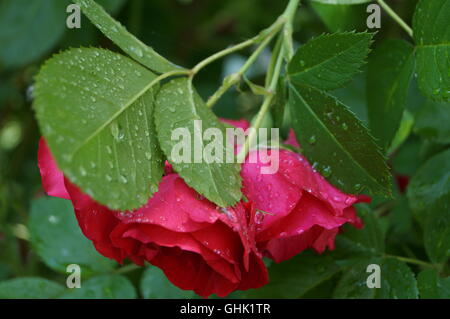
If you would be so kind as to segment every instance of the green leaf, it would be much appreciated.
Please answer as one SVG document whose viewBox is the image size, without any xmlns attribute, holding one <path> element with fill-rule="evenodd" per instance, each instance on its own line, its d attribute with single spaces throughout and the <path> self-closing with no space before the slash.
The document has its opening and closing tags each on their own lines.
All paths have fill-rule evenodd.
<svg viewBox="0 0 450 319">
<path fill-rule="evenodd" d="M 15 67 L 20 67 L 28 63 L 36 60 L 49 51 L 54 46 L 65 31 L 66 7 L 69 1 L 39 0 L 35 0 L 31 2 L 27 0 L 5 0 L 0 2 L 0 65 L 10 68 Z"/>
<path fill-rule="evenodd" d="M 418 79 L 419 87 L 424 94 L 436 100 L 449 101 L 450 95 L 450 59 L 448 58 L 450 54 L 450 33 L 448 25 L 450 18 L 450 2 L 447 0 L 435 0 L 431 1 L 425 0 L 421 0 L 418 4 L 416 8 L 413 20 L 413 25 L 414 37 L 416 44 L 417 66 Z"/>
<path fill-rule="evenodd" d="M 414 274 L 406 264 L 395 259 L 387 258 L 382 260 L 381 258 L 368 258 L 357 263 L 348 269 L 344 270 L 343 275 L 336 287 L 333 296 L 335 298 L 347 298 L 370 299 L 374 298 L 381 299 L 418 299 L 418 294 L 417 283 Z M 372 272 L 367 272 L 367 267 L 371 264 L 376 264 L 380 266 L 380 288 L 369 288 L 366 281 Z"/>
<path fill-rule="evenodd" d="M 367 285 L 367 280 L 370 275 L 367 271 L 367 267 L 372 264 L 381 265 L 381 258 L 372 257 L 367 259 L 359 260 L 354 264 L 350 267 L 346 268 L 343 272 L 342 276 L 336 286 L 333 292 L 333 298 L 340 299 L 371 299 L 375 298 L 376 293 L 379 288 L 369 288 Z M 380 276 L 383 276 L 382 272 Z"/>
<path fill-rule="evenodd" d="M 137 295 L 134 287 L 129 280 L 125 277 L 117 275 L 105 275 L 91 278 L 85 281 L 81 281 L 81 288 L 74 288 L 61 296 L 61 299 L 133 299 L 137 297 Z"/>
<path fill-rule="evenodd" d="M 155 75 L 130 59 L 118 54 L 102 49 L 73 49 L 52 57 L 41 69 L 36 79 L 34 107 L 41 130 L 50 147 L 59 167 L 69 179 L 97 201 L 114 209 L 126 210 L 136 208 L 146 203 L 148 199 L 157 189 L 163 170 L 162 156 L 157 143 L 153 120 L 153 82 Z"/>
<path fill-rule="evenodd" d="M 440 198 L 446 196 L 450 193 L 450 149 L 449 149 L 434 156 L 424 163 L 413 177 L 408 186 L 407 195 L 412 209 L 418 221 L 424 226 L 428 214 L 427 210 Z"/>
<path fill-rule="evenodd" d="M 391 190 L 389 170 L 377 146 L 367 130 L 348 108 L 331 96 L 312 88 L 290 85 L 289 105 L 293 128 L 305 155 L 312 164 L 314 168 L 328 173 L 327 179 L 343 191 L 352 193 L 360 191 L 365 187 L 374 193 L 385 194 L 390 194 Z"/>
<path fill-rule="evenodd" d="M 450 299 L 450 277 L 446 278 L 442 278 L 438 276 L 437 271 L 433 269 L 428 269 L 419 273 L 417 280 L 421 299 Z"/>
<path fill-rule="evenodd" d="M 84 13 L 99 30 L 125 52 L 138 62 L 152 70 L 159 73 L 180 69 L 181 68 L 170 62 L 155 51 L 150 47 L 146 45 L 126 30 L 127 29 L 117 21 L 112 18 L 102 7 L 92 0 L 73 0 L 73 2 L 79 5 Z"/>
<path fill-rule="evenodd" d="M 384 149 L 388 149 L 400 124 L 403 112 L 406 106 L 406 102 L 410 81 L 413 73 L 414 63 L 413 47 L 404 40 L 392 39 L 388 39 L 377 46 L 369 59 L 368 70 L 367 93 L 367 101 L 370 129 L 380 146 Z"/>
<path fill-rule="evenodd" d="M 417 283 L 414 274 L 408 266 L 403 262 L 396 259 L 386 258 L 383 262 L 381 270 L 382 282 L 378 298 L 387 299 L 418 299 L 418 292 Z"/>
<path fill-rule="evenodd" d="M 430 258 L 435 263 L 446 263 L 450 257 L 450 194 L 442 197 L 426 210 L 428 215 L 424 231 L 424 241 L 425 247 Z"/>
<path fill-rule="evenodd" d="M 195 294 L 193 291 L 183 290 L 173 285 L 159 268 L 152 266 L 146 269 L 143 274 L 140 284 L 140 288 L 143 298 L 148 299 L 186 299 L 195 298 Z"/>
<path fill-rule="evenodd" d="M 112 269 L 114 262 L 100 255 L 94 248 L 91 242 L 82 234 L 75 217 L 72 205 L 70 201 L 54 197 L 48 198 L 44 197 L 33 201 L 29 221 L 30 241 L 35 252 L 40 256 L 47 266 L 55 270 L 66 274 L 66 267 L 70 264 L 78 264 L 82 268 L 83 274 L 106 272 Z"/>
<path fill-rule="evenodd" d="M 43 278 L 33 277 L 23 277 L 0 282 L 0 299 L 45 299 L 54 298 L 61 294 L 64 290 L 63 286 L 57 283 Z"/>
<path fill-rule="evenodd" d="M 218 205 L 224 207 L 231 206 L 241 199 L 241 179 L 239 173 L 239 165 L 234 163 L 225 163 L 226 153 L 225 140 L 221 141 L 223 145 L 218 152 L 223 155 L 222 161 L 207 163 L 201 153 L 196 152 L 195 146 L 196 142 L 204 151 L 207 144 L 202 138 L 204 131 L 210 128 L 218 128 L 225 139 L 225 127 L 207 107 L 193 87 L 190 79 L 184 77 L 172 80 L 163 86 L 157 96 L 155 112 L 155 119 L 158 137 L 162 149 L 174 168 L 185 181 L 199 193 Z M 172 139 L 173 133 L 177 130 L 187 130 L 190 137 L 185 151 L 191 152 L 187 159 L 188 163 L 180 162 L 180 158 L 175 158 L 171 155 L 177 156 L 182 152 L 176 152 L 174 147 L 184 140 L 177 136 Z M 201 155 L 199 162 L 195 163 L 195 155 Z M 202 123 L 201 131 L 196 127 L 196 123 Z"/>
<path fill-rule="evenodd" d="M 270 275 L 270 283 L 263 287 L 243 292 L 243 297 L 248 298 L 298 298 L 319 285 L 329 279 L 340 270 L 340 266 L 335 262 L 331 256 L 327 255 L 318 255 L 311 251 L 305 251 L 291 259 L 278 264 L 272 264 L 269 269 Z"/>
<path fill-rule="evenodd" d="M 450 143 L 450 103 L 441 102 L 437 102 L 429 100 L 415 115 L 416 119 L 414 131 L 422 137 L 432 142 L 446 144 Z"/>
<path fill-rule="evenodd" d="M 346 33 L 324 34 L 306 43 L 299 48 L 290 62 L 288 68 L 288 74 L 291 82 L 298 84 L 310 86 L 325 90 L 332 90 L 340 87 L 350 81 L 353 76 L 357 73 L 368 53 L 372 37 L 371 33 Z"/>
</svg>

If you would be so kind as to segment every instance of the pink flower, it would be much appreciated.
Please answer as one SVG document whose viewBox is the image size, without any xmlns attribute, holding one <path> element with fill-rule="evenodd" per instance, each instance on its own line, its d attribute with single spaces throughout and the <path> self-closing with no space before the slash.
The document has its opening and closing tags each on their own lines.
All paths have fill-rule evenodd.
<svg viewBox="0 0 450 319">
<path fill-rule="evenodd" d="M 262 211 L 256 238 L 258 248 L 262 250 L 266 256 L 280 262 L 289 259 L 305 249 L 311 247 L 321 254 L 327 247 L 334 250 L 334 240 L 341 226 L 345 223 L 349 223 L 356 227 L 362 227 L 362 222 L 356 215 L 353 204 L 371 200 L 364 196 L 357 196 L 343 193 L 329 183 L 317 172 L 313 168 L 303 156 L 287 150 L 272 150 L 267 154 L 260 151 L 257 155 L 259 160 L 255 163 L 251 163 L 247 160 L 242 167 L 241 175 L 243 179 L 243 194 L 255 205 L 256 209 Z M 261 167 L 270 166 L 269 158 L 274 156 L 270 152 L 277 152 L 279 160 L 279 170 L 274 174 L 261 174 Z M 288 141 L 293 146 L 300 146 L 291 131 Z"/>
</svg>

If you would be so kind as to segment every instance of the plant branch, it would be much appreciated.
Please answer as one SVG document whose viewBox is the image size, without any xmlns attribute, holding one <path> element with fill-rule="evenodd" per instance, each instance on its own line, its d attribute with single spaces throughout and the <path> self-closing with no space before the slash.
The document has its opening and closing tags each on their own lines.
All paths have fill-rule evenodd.
<svg viewBox="0 0 450 319">
<path fill-rule="evenodd" d="M 404 262 L 414 264 L 427 268 L 432 268 L 436 269 L 438 268 L 436 265 L 420 260 L 412 258 L 405 257 L 392 255 L 385 254 L 385 257 L 389 258 L 393 258 Z"/>
<path fill-rule="evenodd" d="M 283 53 L 284 49 L 282 48 L 278 56 L 272 76 L 268 89 L 270 93 L 265 97 L 262 105 L 257 115 L 254 123 L 251 127 L 255 130 L 251 130 L 245 142 L 243 147 L 240 151 L 237 157 L 238 164 L 239 163 L 243 162 L 255 138 L 256 138 L 257 132 L 261 125 L 265 116 L 269 109 L 275 95 L 275 91 L 277 86 L 282 64 L 283 58 Z"/>
<path fill-rule="evenodd" d="M 275 34 L 284 22 L 284 19 L 276 19 L 278 20 L 268 28 L 264 30 L 254 37 L 245 41 L 225 49 L 218 52 L 201 61 L 191 69 L 191 76 L 193 76 L 199 72 L 203 68 L 207 65 L 225 56 L 235 52 L 246 48 L 252 45 L 264 40 L 268 37 L 272 37 L 275 31 Z"/>
<path fill-rule="evenodd" d="M 377 0 L 377 1 L 382 8 L 402 27 L 408 34 L 411 37 L 413 37 L 413 31 L 411 27 L 399 16 L 383 1 L 385 0 Z"/>
<path fill-rule="evenodd" d="M 212 107 L 223 94 L 231 87 L 236 84 L 240 81 L 242 77 L 254 63 L 266 46 L 271 42 L 273 38 L 281 28 L 282 24 L 277 23 L 275 28 L 270 32 L 257 48 L 251 55 L 244 64 L 237 72 L 230 75 L 224 79 L 223 83 L 215 93 L 208 99 L 207 106 Z"/>
<path fill-rule="evenodd" d="M 262 106 L 256 116 L 255 121 L 245 142 L 237 157 L 237 162 L 240 163 L 244 162 L 251 145 L 252 145 L 265 116 L 269 109 L 272 103 L 278 83 L 285 54 L 291 54 L 289 45 L 282 45 L 285 43 L 281 43 L 278 51 L 273 53 L 276 54 L 276 58 L 272 58 L 271 64 L 269 67 L 270 72 L 267 73 L 266 80 L 266 88 L 269 93 L 264 99 Z M 284 30 L 288 30 L 283 33 L 283 42 L 286 42 L 286 35 L 291 38 L 287 41 L 292 44 L 292 28 L 293 20 L 299 4 L 299 0 L 290 0 L 288 5 L 285 11 L 281 17 L 285 18 L 286 20 L 284 24 Z"/>
</svg>

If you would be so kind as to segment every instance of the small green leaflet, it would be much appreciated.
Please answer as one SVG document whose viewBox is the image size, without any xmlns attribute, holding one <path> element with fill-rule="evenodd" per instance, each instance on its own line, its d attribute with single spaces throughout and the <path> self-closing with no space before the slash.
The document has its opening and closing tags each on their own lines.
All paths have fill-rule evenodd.
<svg viewBox="0 0 450 319">
<path fill-rule="evenodd" d="M 407 195 L 409 200 L 410 206 L 419 222 L 424 226 L 427 215 L 427 211 L 436 201 L 450 193 L 450 150 L 447 150 L 434 156 L 425 162 L 413 177 L 410 182 L 407 189 Z"/>
<path fill-rule="evenodd" d="M 374 137 L 378 139 L 378 143 L 383 149 L 387 149 L 390 145 L 395 134 L 400 124 L 403 112 L 406 106 L 406 100 L 410 81 L 413 73 L 414 63 L 413 47 L 404 40 L 390 39 L 377 46 L 369 59 L 368 70 L 367 91 L 367 100 L 369 120 L 369 126 Z"/>
<path fill-rule="evenodd" d="M 415 115 L 415 124 L 414 131 L 423 138 L 435 143 L 446 144 L 450 144 L 450 103 L 446 102 L 439 102 L 428 100 L 425 104 Z"/>
<path fill-rule="evenodd" d="M 418 292 L 417 283 L 414 274 L 411 270 L 404 262 L 389 258 L 371 257 L 362 260 L 345 270 L 333 293 L 333 298 L 341 298 L 345 299 L 349 298 L 366 299 L 418 299 Z M 373 264 L 380 266 L 380 288 L 369 288 L 367 285 L 367 280 L 371 273 L 366 271 L 368 265 Z"/>
<path fill-rule="evenodd" d="M 437 271 L 434 269 L 426 269 L 419 273 L 417 280 L 421 299 L 450 299 L 450 277 L 444 278 L 439 277 Z"/>
<path fill-rule="evenodd" d="M 132 283 L 125 277 L 117 275 L 104 275 L 91 278 L 81 283 L 81 288 L 66 290 L 67 292 L 60 297 L 60 299 L 134 299 L 138 296 Z"/>
<path fill-rule="evenodd" d="M 126 30 L 127 29 L 117 21 L 112 18 L 102 7 L 92 0 L 73 0 L 73 2 L 79 5 L 84 13 L 99 30 L 125 52 L 138 62 L 155 72 L 159 73 L 163 73 L 174 70 L 180 69 L 181 68 L 170 62 L 155 51 L 150 47 L 146 45 Z"/>
<path fill-rule="evenodd" d="M 127 210 L 136 208 L 146 203 L 148 199 L 156 190 L 163 172 L 162 156 L 156 138 L 153 121 L 153 82 L 155 75 L 130 59 L 118 54 L 102 49 L 73 49 L 52 57 L 41 69 L 36 79 L 34 107 L 41 130 L 59 166 L 68 178 L 85 192 L 99 202 L 113 209 Z"/>
<path fill-rule="evenodd" d="M 202 140 L 203 132 L 209 128 L 219 129 L 223 137 L 225 137 L 225 127 L 219 121 L 194 90 L 191 80 L 187 78 L 179 78 L 170 81 L 161 88 L 157 96 L 155 112 L 155 119 L 158 137 L 162 149 L 174 168 L 185 181 L 199 193 L 218 205 L 224 207 L 231 206 L 241 199 L 241 179 L 239 173 L 239 165 L 234 163 L 225 163 L 225 145 L 218 151 L 223 153 L 223 161 L 218 163 L 214 161 L 210 163 L 205 162 L 204 156 L 195 152 L 194 144 L 200 145 L 202 152 L 209 143 Z M 177 136 L 172 140 L 173 133 L 185 129 L 189 131 L 193 143 L 188 143 L 190 150 L 189 163 L 179 163 L 172 156 L 176 145 L 180 143 L 181 137 Z M 195 155 L 199 155 L 203 158 L 197 164 L 193 159 Z M 201 119 L 202 131 L 196 125 Z M 184 152 L 175 152 L 176 156 Z"/>
<path fill-rule="evenodd" d="M 450 29 L 449 25 L 450 17 L 450 1 L 446 0 L 421 0 L 418 4 L 415 11 L 413 22 L 414 37 L 416 44 L 417 66 L 418 79 L 419 87 L 424 94 L 436 100 L 449 101 L 450 97 Z"/>
<path fill-rule="evenodd" d="M 442 197 L 427 209 L 427 219 L 424 231 L 424 242 L 427 253 L 431 260 L 435 263 L 444 263 L 448 261 L 450 257 L 450 194 Z"/>
<path fill-rule="evenodd" d="M 325 254 L 321 255 L 311 251 L 305 251 L 290 259 L 278 264 L 271 265 L 269 269 L 270 273 L 270 283 L 263 287 L 242 292 L 243 298 L 259 299 L 262 298 L 300 298 L 305 294 L 329 279 L 341 270 L 339 264 L 330 256 Z"/>
<path fill-rule="evenodd" d="M 5 0 L 0 2 L 0 64 L 5 67 L 20 67 L 39 58 L 44 54 L 51 50 L 64 33 L 65 29 L 65 9 L 69 1 L 60 0 L 56 1 L 52 0 Z"/>
<path fill-rule="evenodd" d="M 414 273 L 411 270 L 404 262 L 385 256 L 385 231 L 381 222 L 381 219 L 365 206 L 358 208 L 358 214 L 364 221 L 364 229 L 357 229 L 349 225 L 345 225 L 343 234 L 336 238 L 336 250 L 332 252 L 338 263 L 344 265 L 348 265 L 342 272 L 342 276 L 338 282 L 333 293 L 334 298 L 409 298 L 413 299 L 417 298 L 418 294 Z M 371 274 L 375 274 L 374 270 L 367 272 L 368 266 L 372 264 L 380 265 L 380 288 L 368 288 L 367 282 Z M 374 282 L 370 278 L 369 282 Z"/>
<path fill-rule="evenodd" d="M 309 41 L 298 49 L 288 66 L 288 73 L 290 81 L 297 84 L 310 86 L 324 90 L 332 90 L 341 87 L 351 80 L 363 63 L 369 51 L 369 47 L 371 43 L 372 34 L 368 33 L 359 33 L 348 32 L 342 33 L 325 34 Z"/>
<path fill-rule="evenodd" d="M 53 281 L 48 280 L 44 278 L 36 277 L 22 277 L 0 282 L 0 299 L 46 299 L 55 298 L 65 291 L 65 288 L 61 285 Z"/>
<path fill-rule="evenodd" d="M 361 191 L 363 187 L 367 187 L 374 194 L 391 195 L 390 173 L 384 159 L 372 137 L 358 119 L 349 111 L 347 107 L 331 96 L 314 88 L 290 84 L 289 105 L 292 121 L 292 125 L 305 155 L 315 168 L 332 183 L 345 192 L 353 193 Z"/>
<path fill-rule="evenodd" d="M 51 268 L 61 273 L 67 274 L 66 269 L 68 265 L 76 263 L 83 269 L 83 275 L 89 275 L 93 273 L 100 273 L 112 270 L 115 262 L 99 254 L 94 248 L 92 244 L 82 233 L 75 217 L 72 204 L 69 200 L 53 197 L 43 197 L 33 201 L 28 223 L 28 227 L 30 232 L 30 240 L 34 252 L 41 257 L 44 263 Z"/>
</svg>

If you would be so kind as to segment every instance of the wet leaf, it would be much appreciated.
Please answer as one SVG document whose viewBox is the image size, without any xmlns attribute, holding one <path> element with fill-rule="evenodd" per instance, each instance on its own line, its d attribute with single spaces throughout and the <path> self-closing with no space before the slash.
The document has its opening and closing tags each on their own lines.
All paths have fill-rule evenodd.
<svg viewBox="0 0 450 319">
<path fill-rule="evenodd" d="M 429 100 L 425 104 L 415 115 L 416 121 L 414 131 L 422 137 L 432 142 L 446 144 L 450 143 L 450 103 L 442 102 L 437 102 Z"/>
<path fill-rule="evenodd" d="M 290 62 L 288 68 L 288 73 L 290 81 L 296 84 L 311 86 L 324 90 L 332 90 L 341 87 L 348 82 L 357 73 L 368 53 L 372 37 L 371 33 L 341 33 L 325 34 L 311 40 L 299 48 Z"/>
<path fill-rule="evenodd" d="M 424 231 L 424 244 L 429 257 L 435 263 L 446 263 L 450 257 L 450 194 L 447 194 L 439 199 L 431 206 L 427 208 L 427 219 Z"/>
<path fill-rule="evenodd" d="M 424 225 L 427 218 L 429 208 L 437 201 L 450 193 L 450 150 L 447 150 L 434 156 L 424 163 L 410 181 L 407 193 L 411 208 L 419 222 Z"/>
<path fill-rule="evenodd" d="M 18 278 L 0 282 L 0 298 L 5 299 L 46 299 L 58 297 L 64 291 L 64 287 L 57 283 L 43 278 L 35 277 L 21 277 L 23 278 Z"/>
<path fill-rule="evenodd" d="M 138 62 L 152 70 L 159 73 L 162 73 L 178 69 L 180 68 L 160 55 L 150 47 L 146 45 L 126 30 L 127 29 L 117 21 L 112 18 L 102 7 L 92 0 L 72 0 L 80 6 L 83 12 L 99 30 L 125 52 Z"/>
<path fill-rule="evenodd" d="M 29 221 L 30 241 L 34 250 L 42 259 L 46 265 L 55 270 L 65 274 L 67 266 L 71 264 L 78 264 L 81 268 L 84 274 L 89 274 L 111 271 L 115 262 L 99 254 L 94 248 L 92 244 L 82 233 L 77 223 L 71 202 L 67 200 L 53 197 L 49 198 L 44 197 L 33 201 Z"/>
<path fill-rule="evenodd" d="M 327 280 L 337 273 L 341 268 L 331 256 L 319 255 L 311 251 L 305 251 L 291 259 L 278 264 L 271 265 L 269 269 L 270 279 L 269 284 L 263 287 L 246 291 L 242 293 L 243 297 L 248 298 L 298 298 Z"/>
<path fill-rule="evenodd" d="M 450 299 L 450 278 L 443 278 L 439 277 L 437 271 L 433 269 L 428 269 L 419 273 L 417 278 L 420 295 L 421 299 Z"/>
<path fill-rule="evenodd" d="M 414 37 L 416 44 L 417 68 L 419 87 L 423 93 L 434 100 L 449 101 L 450 97 L 450 59 L 448 58 L 450 54 L 450 34 L 448 24 L 450 20 L 450 2 L 446 0 L 421 0 L 417 5 L 413 20 L 413 25 Z"/>
<path fill-rule="evenodd" d="M 235 163 L 226 163 L 225 127 L 207 107 L 193 87 L 189 78 L 180 78 L 172 80 L 163 86 L 159 92 L 156 100 L 155 119 L 158 137 L 162 149 L 174 168 L 185 181 L 199 193 L 218 205 L 224 207 L 231 206 L 241 199 L 241 179 L 239 173 L 239 165 Z M 215 141 L 216 137 L 212 137 L 209 141 L 203 140 L 203 133 L 210 128 L 221 134 L 220 146 L 212 161 L 208 163 L 205 156 L 205 148 L 211 141 Z M 176 145 L 182 142 L 184 134 L 178 136 L 177 132 L 189 134 L 188 146 L 183 150 L 178 151 Z M 188 152 L 187 162 L 181 161 L 184 151 Z"/>
<path fill-rule="evenodd" d="M 384 159 L 373 139 L 367 130 L 348 108 L 333 97 L 311 87 L 295 86 L 291 84 L 290 88 L 289 105 L 292 118 L 292 125 L 305 155 L 312 164 L 319 172 L 327 167 L 331 174 L 327 179 L 332 183 L 345 192 L 354 193 L 358 192 L 365 188 L 376 194 L 388 195 L 391 193 L 390 174 Z"/>
<path fill-rule="evenodd" d="M 153 88 L 151 88 L 155 75 L 138 64 L 123 56 L 103 49 L 73 49 L 52 57 L 41 69 L 36 79 L 34 107 L 41 130 L 60 168 L 69 179 L 97 201 L 114 209 L 126 210 L 136 208 L 146 203 L 149 197 L 157 190 L 157 186 L 162 175 L 162 156 L 157 143 L 153 122 Z"/>
</svg>

